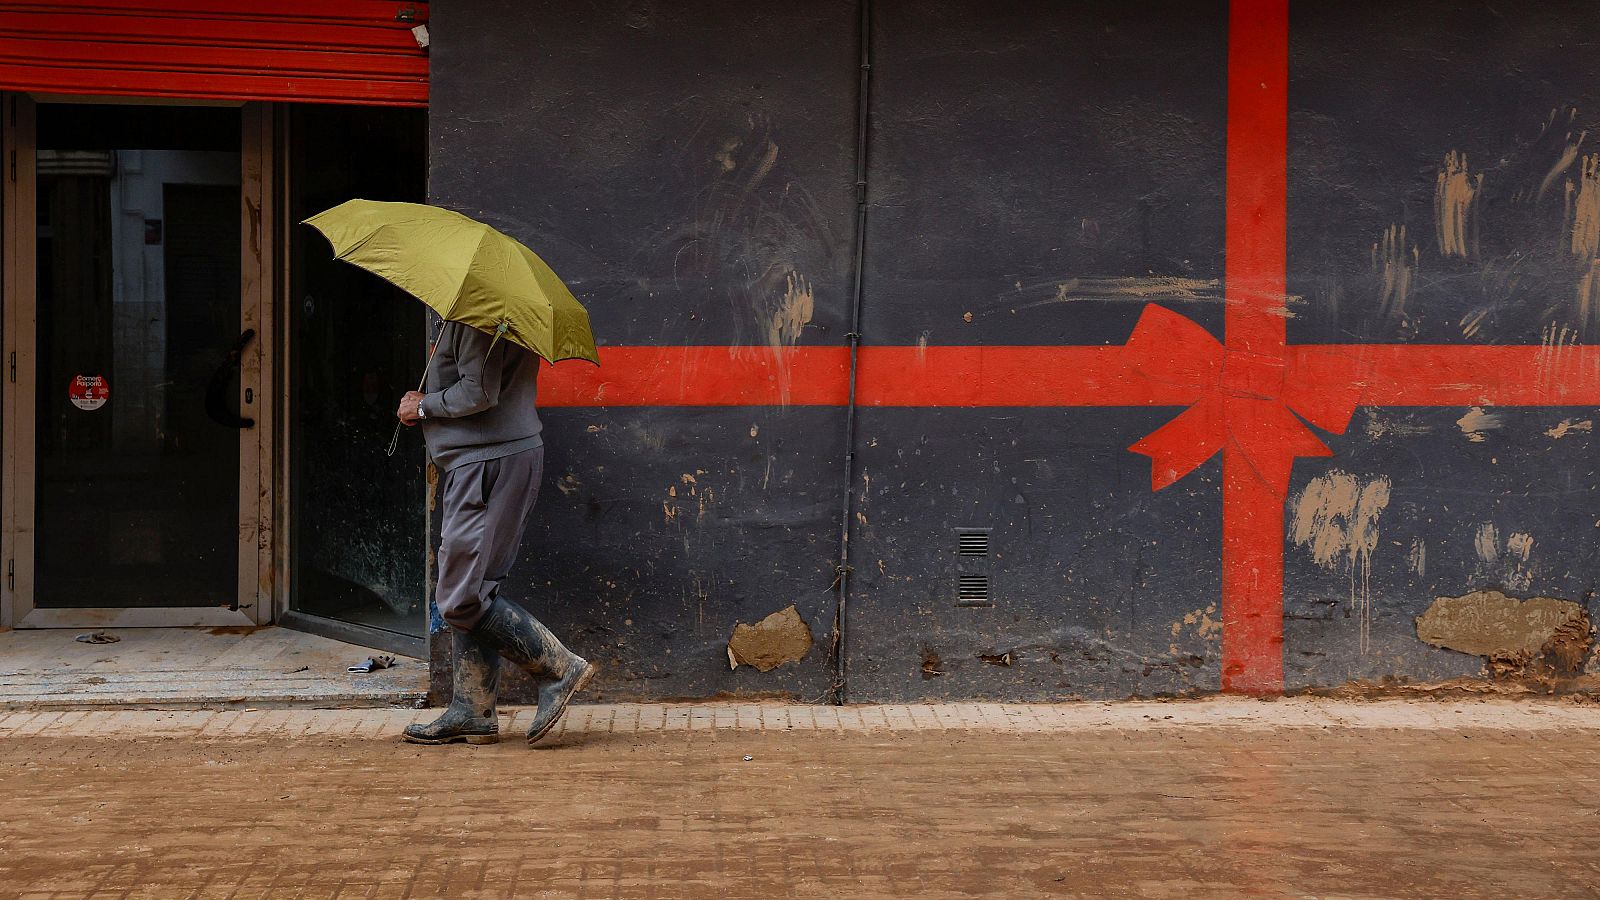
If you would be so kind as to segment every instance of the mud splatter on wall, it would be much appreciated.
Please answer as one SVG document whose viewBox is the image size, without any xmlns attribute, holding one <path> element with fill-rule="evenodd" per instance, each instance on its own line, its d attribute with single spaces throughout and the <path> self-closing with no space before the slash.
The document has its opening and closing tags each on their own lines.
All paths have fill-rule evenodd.
<svg viewBox="0 0 1600 900">
<path fill-rule="evenodd" d="M 1501 427 L 1503 422 L 1502 417 L 1494 413 L 1486 411 L 1483 407 L 1472 407 L 1455 422 L 1462 432 L 1470 442 L 1480 443 L 1485 441 L 1487 432 L 1495 430 Z"/>
<path fill-rule="evenodd" d="M 763 304 L 760 311 L 766 322 L 766 343 L 777 358 L 776 367 L 780 397 L 786 405 L 792 393 L 792 368 L 785 350 L 796 345 L 800 339 L 803 328 L 811 322 L 815 308 L 814 291 L 806 277 L 798 272 L 790 271 L 785 276 L 782 291 L 770 306 Z"/>
<path fill-rule="evenodd" d="M 1408 555 L 1408 563 L 1412 571 L 1420 577 L 1427 577 L 1427 544 L 1422 538 L 1413 539 L 1411 549 Z"/>
<path fill-rule="evenodd" d="M 1371 593 L 1372 554 L 1378 545 L 1378 519 L 1390 503 L 1391 485 L 1388 477 L 1378 476 L 1364 481 L 1346 472 L 1334 470 L 1311 481 L 1294 501 L 1290 531 L 1293 542 L 1308 549 L 1315 563 L 1327 569 L 1344 568 L 1350 576 L 1350 602 L 1360 620 L 1360 648 L 1365 653 L 1368 646 L 1372 614 Z"/>
<path fill-rule="evenodd" d="M 1593 431 L 1593 421 L 1589 419 L 1580 420 L 1569 418 L 1564 420 L 1544 432 L 1553 439 L 1560 439 L 1576 433 L 1588 433 Z"/>
<path fill-rule="evenodd" d="M 1415 623 L 1419 639 L 1436 647 L 1484 657 L 1488 673 L 1496 677 L 1530 677 L 1538 679 L 1577 674 L 1587 658 L 1593 642 L 1593 626 L 1583 606 L 1569 600 L 1541 596 L 1523 600 L 1493 590 L 1473 592 L 1459 597 L 1439 597 Z"/>
<path fill-rule="evenodd" d="M 1173 301 L 1178 300 L 1223 302 L 1223 292 L 1220 280 L 1173 276 L 1147 275 L 1089 276 L 1085 275 L 1054 282 L 1053 295 L 1045 299 L 1033 299 L 1045 286 L 1020 282 L 1013 289 L 1019 297 L 1009 298 L 1002 294 L 1001 300 L 1011 307 L 1023 309 L 1045 304 L 1091 301 L 1113 302 L 1118 301 L 1141 303 L 1153 301 Z"/>
<path fill-rule="evenodd" d="M 1497 525 L 1490 522 L 1479 525 L 1474 534 L 1473 546 L 1479 562 L 1478 574 L 1504 588 L 1515 591 L 1525 591 L 1531 587 L 1534 573 L 1532 557 L 1534 545 L 1534 537 L 1528 532 L 1512 532 L 1502 543 Z"/>
<path fill-rule="evenodd" d="M 1498 560 L 1501 552 L 1498 530 L 1493 523 L 1484 523 L 1476 530 L 1474 538 L 1474 548 L 1480 560 L 1484 562 L 1492 563 Z"/>
<path fill-rule="evenodd" d="M 462 0 L 437 10 L 430 76 L 430 201 L 468 212 L 518 237 L 551 263 L 587 307 L 604 356 L 617 347 L 717 347 L 724 356 L 661 369 L 659 380 L 693 379 L 727 358 L 734 370 L 758 359 L 782 400 L 792 386 L 794 349 L 840 346 L 848 329 L 854 198 L 858 10 L 848 5 L 745 4 L 700 0 L 655 5 L 606 0 L 576 6 L 540 0 L 509 4 Z M 728 671 L 727 642 L 736 622 L 753 623 L 791 601 L 800 617 L 825 631 L 832 623 L 841 501 L 842 407 L 761 406 L 544 408 L 547 465 L 556 483 L 543 492 L 505 594 L 527 605 L 578 651 L 600 662 L 605 697 L 708 696 L 727 689 L 814 698 L 825 697 L 832 674 L 827 655 L 815 652 L 769 673 Z M 524 682 L 508 686 L 508 696 L 530 697 Z"/>
<path fill-rule="evenodd" d="M 433 200 L 477 212 L 537 247 L 575 286 L 610 346 L 714 346 L 766 360 L 791 348 L 841 350 L 850 327 L 857 7 L 685 0 L 633 24 L 627 0 L 570 6 L 462 1 L 436 12 Z M 1112 346 L 1125 343 L 1145 301 L 1171 306 L 1223 339 L 1228 7 L 1222 2 L 1022 4 L 875 2 L 862 338 L 870 345 L 910 347 L 913 366 L 958 346 Z M 1290 33 L 1288 344 L 1536 344 L 1550 331 L 1541 377 L 1554 391 L 1569 375 L 1573 348 L 1600 338 L 1582 280 L 1594 270 L 1585 210 L 1587 131 L 1600 122 L 1600 56 L 1571 51 L 1571 29 L 1589 10 L 1563 1 L 1520 8 L 1514 22 L 1485 2 L 1296 4 Z M 861 699 L 1104 697 L 1215 690 L 1220 667 L 1204 614 L 1172 635 L 1171 626 L 1219 597 L 1221 465 L 1153 495 L 1147 462 L 1126 449 L 1173 414 L 1153 408 L 861 408 L 858 505 L 852 513 L 852 688 Z M 598 407 L 549 411 L 551 470 L 576 480 L 543 500 L 515 587 L 608 664 L 614 695 L 698 696 L 758 680 L 809 699 L 827 692 L 826 653 L 766 673 L 726 671 L 728 630 L 792 600 L 817 629 L 830 627 L 844 491 L 841 409 L 775 405 L 755 409 Z M 1339 469 L 1305 458 L 1294 466 L 1287 554 L 1285 665 L 1296 688 L 1359 677 L 1469 672 L 1417 640 L 1411 622 L 1434 597 L 1480 587 L 1520 559 L 1536 592 L 1582 597 L 1586 577 L 1582 536 L 1595 532 L 1583 408 L 1530 412 L 1466 396 L 1452 409 L 1383 408 L 1326 441 Z M 954 595 L 955 528 L 992 526 L 991 609 L 957 607 Z M 1473 544 L 1480 523 L 1497 522 L 1494 562 L 1481 562 Z M 484 53 L 510 39 L 546 53 Z"/>
<path fill-rule="evenodd" d="M 1434 201 L 1436 238 L 1439 251 L 1443 256 L 1467 257 L 1475 243 L 1470 233 L 1474 200 L 1482 186 L 1483 174 L 1472 176 L 1468 170 L 1466 154 L 1452 149 L 1446 156 L 1438 175 Z"/>
<path fill-rule="evenodd" d="M 1593 261 L 1600 249 L 1600 155 L 1592 154 L 1583 158 L 1578 181 L 1575 186 L 1569 181 L 1568 190 L 1572 205 L 1570 235 L 1570 248 L 1573 255 L 1583 261 Z"/>
<path fill-rule="evenodd" d="M 1411 293 L 1413 276 L 1420 261 L 1420 250 L 1414 246 L 1408 246 L 1405 227 L 1401 225 L 1391 225 L 1386 229 L 1380 242 L 1372 246 L 1372 268 L 1380 274 L 1381 284 L 1379 297 L 1381 310 L 1386 317 L 1402 320 L 1406 317 L 1406 303 Z"/>
</svg>

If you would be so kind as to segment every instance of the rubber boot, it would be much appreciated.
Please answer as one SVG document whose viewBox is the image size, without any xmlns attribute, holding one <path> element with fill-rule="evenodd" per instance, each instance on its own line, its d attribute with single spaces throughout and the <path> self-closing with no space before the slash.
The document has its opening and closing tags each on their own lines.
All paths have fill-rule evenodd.
<svg viewBox="0 0 1600 900">
<path fill-rule="evenodd" d="M 452 699 L 445 711 L 431 723 L 408 725 L 403 732 L 403 740 L 412 743 L 434 745 L 463 741 L 473 744 L 493 744 L 499 741 L 496 700 L 500 663 L 499 656 L 472 635 L 452 629 Z"/>
<path fill-rule="evenodd" d="M 501 654 L 526 671 L 540 683 L 538 710 L 528 733 L 528 744 L 536 743 L 556 725 L 573 695 L 584 688 L 596 672 L 595 666 L 569 650 L 539 621 L 515 603 L 496 599 L 475 628 L 473 635 L 498 650 Z"/>
</svg>

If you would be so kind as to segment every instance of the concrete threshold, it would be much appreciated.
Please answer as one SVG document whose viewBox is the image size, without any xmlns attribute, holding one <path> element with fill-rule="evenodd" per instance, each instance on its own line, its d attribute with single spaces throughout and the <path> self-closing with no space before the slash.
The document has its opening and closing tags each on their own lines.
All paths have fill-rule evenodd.
<svg viewBox="0 0 1600 900">
<path fill-rule="evenodd" d="M 291 630 L 271 627 L 255 629 L 154 628 L 106 630 L 115 642 L 96 644 L 78 643 L 70 630 L 0 632 L 0 709 L 55 710 L 285 708 L 414 708 L 426 695 L 426 663 L 397 657 L 393 667 L 368 674 L 350 673 L 347 667 L 384 652 Z"/>
</svg>

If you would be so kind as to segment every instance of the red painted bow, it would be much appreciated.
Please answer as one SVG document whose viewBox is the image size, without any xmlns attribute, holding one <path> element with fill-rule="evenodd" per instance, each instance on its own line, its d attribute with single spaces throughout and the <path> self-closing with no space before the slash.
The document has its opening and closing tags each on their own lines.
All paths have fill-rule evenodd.
<svg viewBox="0 0 1600 900">
<path fill-rule="evenodd" d="M 1358 358 L 1335 347 L 1297 347 L 1283 357 L 1226 348 L 1193 320 L 1152 303 L 1146 307 L 1124 348 L 1132 367 L 1146 379 L 1196 389 L 1199 398 L 1181 414 L 1128 449 L 1152 458 L 1152 486 L 1156 491 L 1173 484 L 1229 445 L 1238 450 L 1256 474 L 1280 496 L 1286 496 L 1294 458 L 1304 456 L 1331 456 L 1331 452 L 1305 422 L 1334 433 L 1345 432 L 1359 396 Z"/>
</svg>

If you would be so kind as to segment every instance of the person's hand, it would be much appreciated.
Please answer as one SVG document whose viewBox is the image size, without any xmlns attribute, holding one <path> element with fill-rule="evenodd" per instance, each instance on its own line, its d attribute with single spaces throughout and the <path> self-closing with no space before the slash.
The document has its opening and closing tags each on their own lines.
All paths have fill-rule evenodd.
<svg viewBox="0 0 1600 900">
<path fill-rule="evenodd" d="M 397 417 L 401 423 L 407 426 L 413 426 L 418 424 L 420 405 L 425 395 L 419 392 L 409 390 L 401 399 L 397 412 Z"/>
</svg>

